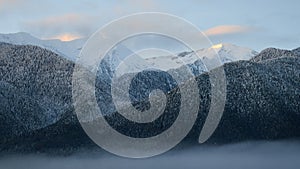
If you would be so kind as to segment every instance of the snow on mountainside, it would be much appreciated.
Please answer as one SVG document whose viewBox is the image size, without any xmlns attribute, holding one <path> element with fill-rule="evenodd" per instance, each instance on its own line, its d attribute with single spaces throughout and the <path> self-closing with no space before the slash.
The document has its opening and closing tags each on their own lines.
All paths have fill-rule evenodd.
<svg viewBox="0 0 300 169">
<path fill-rule="evenodd" d="M 248 60 L 259 53 L 248 48 L 238 46 L 230 44 L 225 43 L 215 45 L 209 48 L 199 49 L 201 50 L 196 51 L 197 55 L 193 52 L 183 52 L 176 55 L 168 56 L 154 56 L 149 58 L 143 59 L 137 54 L 131 55 L 135 52 L 129 49 L 125 46 L 120 45 L 115 47 L 114 49 L 107 54 L 107 59 L 108 65 L 114 73 L 118 66 L 118 72 L 124 73 L 137 72 L 144 69 L 149 68 L 158 68 L 167 71 L 171 69 L 176 69 L 181 67 L 187 65 L 195 72 L 200 72 L 198 74 L 205 71 L 205 67 L 202 61 L 217 57 L 216 52 L 218 54 L 222 63 L 232 62 L 239 60 Z M 42 40 L 34 37 L 27 33 L 21 32 L 20 33 L 6 34 L 0 34 L 0 42 L 2 42 L 20 45 L 33 45 L 45 48 L 65 57 L 70 60 L 75 61 L 80 52 L 80 51 L 87 39 L 79 39 L 71 41 L 66 42 L 58 40 Z M 132 56 L 129 58 L 125 58 L 130 55 Z M 120 62 L 125 60 L 125 62 Z"/>
<path fill-rule="evenodd" d="M 17 33 L 5 34 L 0 34 L 0 42 L 2 42 L 19 45 L 32 45 L 41 47 L 50 50 L 67 58 L 67 59 L 75 61 L 75 60 L 79 53 L 86 40 L 87 39 L 79 39 L 71 41 L 66 42 L 58 40 L 42 40 L 35 37 L 27 33 L 23 32 L 22 32 Z"/>
<path fill-rule="evenodd" d="M 218 44 L 211 47 L 198 50 L 194 52 L 183 52 L 176 55 L 170 55 L 149 57 L 143 60 L 138 54 L 131 55 L 131 58 L 124 62 L 118 67 L 117 72 L 117 76 L 123 73 L 128 73 L 139 72 L 145 69 L 158 69 L 166 71 L 172 70 L 176 69 L 178 71 L 187 65 L 195 75 L 199 75 L 208 70 L 204 63 L 210 63 L 213 68 L 220 66 L 220 64 L 216 63 L 211 63 L 219 58 L 222 64 L 235 61 L 242 60 L 248 60 L 252 58 L 258 54 L 257 52 L 248 48 L 238 46 L 230 44 L 225 43 L 223 44 Z M 117 55 L 111 54 L 110 57 L 118 58 L 122 52 L 114 52 L 119 54 Z M 116 51 L 124 51 L 124 45 L 120 48 L 115 48 Z M 113 65 L 118 65 L 117 63 Z"/>
<path fill-rule="evenodd" d="M 248 48 L 242 47 L 241 47 L 234 45 L 225 43 L 223 44 L 218 44 L 208 48 L 201 49 L 197 51 L 196 52 L 198 56 L 196 56 L 194 52 L 185 52 L 181 53 L 176 56 L 163 56 L 153 57 L 146 60 L 152 63 L 157 64 L 157 66 L 162 67 L 167 70 L 170 69 L 174 69 L 179 67 L 183 65 L 182 63 L 188 64 L 192 64 L 196 62 L 197 60 L 201 59 L 205 60 L 210 58 L 219 57 L 215 55 L 217 52 L 219 56 L 222 63 L 226 63 L 241 60 L 248 60 L 250 59 L 257 54 L 259 54 L 257 52 Z"/>
<path fill-rule="evenodd" d="M 244 47 L 242 47 L 226 43 L 224 43 L 222 44 L 215 45 L 208 49 L 207 50 L 215 49 L 219 55 L 222 62 L 222 63 L 226 63 L 241 60 L 248 60 L 252 58 L 254 56 L 258 54 L 259 53 L 251 49 Z M 201 53 L 198 52 L 199 55 L 204 55 L 209 52 L 205 51 Z"/>
</svg>

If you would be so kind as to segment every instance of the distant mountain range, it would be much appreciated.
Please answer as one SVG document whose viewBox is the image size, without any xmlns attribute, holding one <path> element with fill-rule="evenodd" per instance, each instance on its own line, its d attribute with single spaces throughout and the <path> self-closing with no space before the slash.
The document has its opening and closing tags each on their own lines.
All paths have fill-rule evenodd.
<svg viewBox="0 0 300 169">
<path fill-rule="evenodd" d="M 202 69 L 197 72 L 201 72 L 205 71 L 205 67 L 200 67 L 199 63 L 200 57 L 203 61 L 213 57 L 220 57 L 221 63 L 226 63 L 239 60 L 248 60 L 257 54 L 257 52 L 248 48 L 247 48 L 225 43 L 226 44 L 219 44 L 215 45 L 210 48 L 203 49 L 193 52 L 188 52 L 188 51 L 180 53 L 174 56 L 155 56 L 145 59 L 147 60 L 142 59 L 137 55 L 133 57 L 130 61 L 130 65 L 125 65 L 121 67 L 121 71 L 129 73 L 139 71 L 146 68 L 153 67 L 158 67 L 163 70 L 175 69 L 188 64 L 195 69 Z M 0 34 L 0 42 L 2 42 L 19 45 L 32 45 L 41 47 L 47 49 L 56 53 L 70 60 L 75 61 L 79 54 L 83 46 L 87 39 L 79 39 L 71 41 L 65 42 L 58 40 L 42 40 L 35 37 L 27 33 L 21 32 L 20 33 L 8 34 Z M 107 58 L 111 68 L 116 68 L 123 59 L 134 52 L 126 47 L 121 45 L 122 46 L 117 46 L 108 54 Z"/>
</svg>

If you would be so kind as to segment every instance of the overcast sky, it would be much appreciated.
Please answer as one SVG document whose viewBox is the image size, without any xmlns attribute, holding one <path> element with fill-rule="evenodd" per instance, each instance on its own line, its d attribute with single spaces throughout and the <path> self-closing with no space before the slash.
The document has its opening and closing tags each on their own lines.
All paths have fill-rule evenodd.
<svg viewBox="0 0 300 169">
<path fill-rule="evenodd" d="M 96 2 L 95 0 L 0 0 L 0 33 L 27 32 L 41 39 L 50 39 L 57 38 L 63 40 L 70 40 L 89 36 L 99 28 L 113 19 L 116 19 L 122 16 L 138 12 L 165 12 L 185 18 L 207 34 L 213 43 L 232 43 L 237 45 L 244 46 L 258 50 L 268 47 L 275 47 L 291 49 L 300 46 L 300 1 L 298 0 L 212 0 L 114 0 L 101 0 Z"/>
</svg>

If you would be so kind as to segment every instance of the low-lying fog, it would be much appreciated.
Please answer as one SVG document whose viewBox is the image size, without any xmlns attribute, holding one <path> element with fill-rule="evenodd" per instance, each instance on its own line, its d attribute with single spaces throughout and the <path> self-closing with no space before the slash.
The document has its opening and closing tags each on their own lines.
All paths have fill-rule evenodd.
<svg viewBox="0 0 300 169">
<path fill-rule="evenodd" d="M 130 159 L 118 157 L 105 152 L 81 152 L 68 156 L 31 155 L 15 155 L 1 156 L 0 161 L 0 168 L 3 169 L 59 169 L 133 169 L 146 169 L 159 168 L 163 169 L 167 168 L 174 169 L 189 169 L 193 168 L 202 169 L 256 169 L 300 169 L 300 142 L 290 141 L 277 141 L 275 142 L 251 142 L 227 145 L 219 146 L 200 146 L 187 148 L 180 150 L 174 150 L 159 156 L 145 159 Z"/>
</svg>

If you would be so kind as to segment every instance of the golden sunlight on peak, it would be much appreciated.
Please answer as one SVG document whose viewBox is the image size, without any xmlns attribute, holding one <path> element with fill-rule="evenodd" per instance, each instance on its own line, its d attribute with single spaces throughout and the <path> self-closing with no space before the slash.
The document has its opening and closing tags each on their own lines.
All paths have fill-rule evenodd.
<svg viewBox="0 0 300 169">
<path fill-rule="evenodd" d="M 210 48 L 217 49 L 222 48 L 223 44 L 217 44 L 215 45 L 214 45 Z"/>
<path fill-rule="evenodd" d="M 81 38 L 80 36 L 76 35 L 69 34 L 67 33 L 68 34 L 63 34 L 50 38 L 53 39 L 58 39 L 62 41 L 70 41 Z"/>
</svg>

